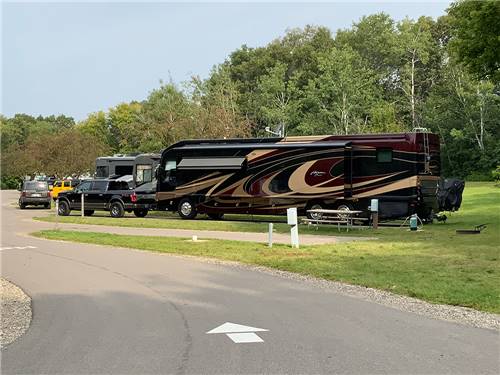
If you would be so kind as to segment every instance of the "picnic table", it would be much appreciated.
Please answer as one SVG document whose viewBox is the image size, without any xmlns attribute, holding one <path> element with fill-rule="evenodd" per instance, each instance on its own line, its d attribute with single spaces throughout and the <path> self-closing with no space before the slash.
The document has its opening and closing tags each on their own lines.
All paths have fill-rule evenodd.
<svg viewBox="0 0 500 375">
<path fill-rule="evenodd" d="M 354 220 L 360 220 L 367 221 L 370 219 L 356 216 L 365 211 L 358 210 L 343 210 L 321 209 L 312 209 L 307 211 L 309 214 L 310 218 L 302 220 L 309 225 L 314 224 L 317 228 L 319 224 L 337 224 L 338 229 L 340 232 L 341 224 L 345 226 L 347 231 L 353 227 Z"/>
</svg>

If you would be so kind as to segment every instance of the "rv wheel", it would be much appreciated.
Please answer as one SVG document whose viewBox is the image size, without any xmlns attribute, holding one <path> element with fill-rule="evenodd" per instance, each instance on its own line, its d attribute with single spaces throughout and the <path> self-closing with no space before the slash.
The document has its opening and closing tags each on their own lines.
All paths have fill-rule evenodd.
<svg viewBox="0 0 500 375">
<path fill-rule="evenodd" d="M 179 216 L 183 219 L 193 219 L 196 217 L 197 213 L 196 209 L 194 205 L 190 199 L 186 198 L 183 198 L 179 203 L 178 208 L 178 212 Z"/>
<path fill-rule="evenodd" d="M 352 204 L 349 202 L 342 201 L 334 205 L 336 211 L 337 210 L 351 211 L 354 209 Z M 346 219 L 347 217 L 346 215 L 338 214 L 338 217 L 341 218 Z"/>
<path fill-rule="evenodd" d="M 325 207 L 322 203 L 316 202 L 307 207 L 307 210 L 315 210 L 324 209 Z M 315 220 L 321 220 L 322 216 L 324 216 L 320 213 L 313 213 L 307 212 L 307 215 L 308 219 Z"/>
</svg>

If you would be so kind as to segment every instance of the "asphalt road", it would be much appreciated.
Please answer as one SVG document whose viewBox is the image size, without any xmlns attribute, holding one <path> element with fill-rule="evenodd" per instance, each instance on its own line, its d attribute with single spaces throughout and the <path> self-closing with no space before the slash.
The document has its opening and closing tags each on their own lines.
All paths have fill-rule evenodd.
<svg viewBox="0 0 500 375">
<path fill-rule="evenodd" d="M 26 235 L 39 225 L 27 219 L 41 213 L 36 209 L 22 211 L 11 205 L 15 192 L 2 192 L 1 274 L 24 289 L 33 299 L 33 322 L 25 335 L 2 351 L 1 374 L 82 373 L 173 373 L 177 374 L 210 373 L 234 374 L 239 373 L 413 373 L 460 374 L 499 373 L 499 332 L 435 320 L 327 291 L 313 285 L 248 270 L 165 255 L 106 247 L 41 240 Z M 226 322 L 268 329 L 257 333 L 263 343 L 234 343 L 226 334 L 205 334 L 210 330 Z"/>
</svg>

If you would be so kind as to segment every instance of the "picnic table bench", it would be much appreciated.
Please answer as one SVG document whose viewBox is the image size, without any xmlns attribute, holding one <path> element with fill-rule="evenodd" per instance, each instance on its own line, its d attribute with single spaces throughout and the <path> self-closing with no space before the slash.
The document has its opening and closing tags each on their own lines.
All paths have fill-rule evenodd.
<svg viewBox="0 0 500 375">
<path fill-rule="evenodd" d="M 310 218 L 302 220 L 309 225 L 316 225 L 316 230 L 319 224 L 337 224 L 338 229 L 340 232 L 341 224 L 345 226 L 347 231 L 353 227 L 354 220 L 368 221 L 370 218 L 357 217 L 358 214 L 365 212 L 360 210 L 343 210 L 321 209 L 312 209 L 307 211 L 309 214 Z"/>
</svg>

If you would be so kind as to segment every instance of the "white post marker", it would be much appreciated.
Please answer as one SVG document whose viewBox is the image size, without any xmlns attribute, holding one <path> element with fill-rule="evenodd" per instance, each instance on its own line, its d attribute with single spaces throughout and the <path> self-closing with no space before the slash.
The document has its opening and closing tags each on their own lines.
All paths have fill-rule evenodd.
<svg viewBox="0 0 500 375">
<path fill-rule="evenodd" d="M 265 341 L 253 332 L 269 331 L 265 329 L 248 326 L 227 322 L 223 324 L 205 333 L 208 334 L 225 334 L 235 343 L 260 343 Z"/>
<path fill-rule="evenodd" d="M 84 192 L 82 192 L 81 195 L 81 217 L 84 217 Z"/>
<path fill-rule="evenodd" d="M 298 227 L 297 212 L 297 208 L 293 207 L 295 208 L 288 208 L 287 211 L 287 222 L 291 227 L 291 246 L 295 248 L 299 248 L 299 242 Z"/>
<path fill-rule="evenodd" d="M 271 247 L 273 246 L 273 223 L 269 223 L 268 241 L 268 246 Z"/>
</svg>

